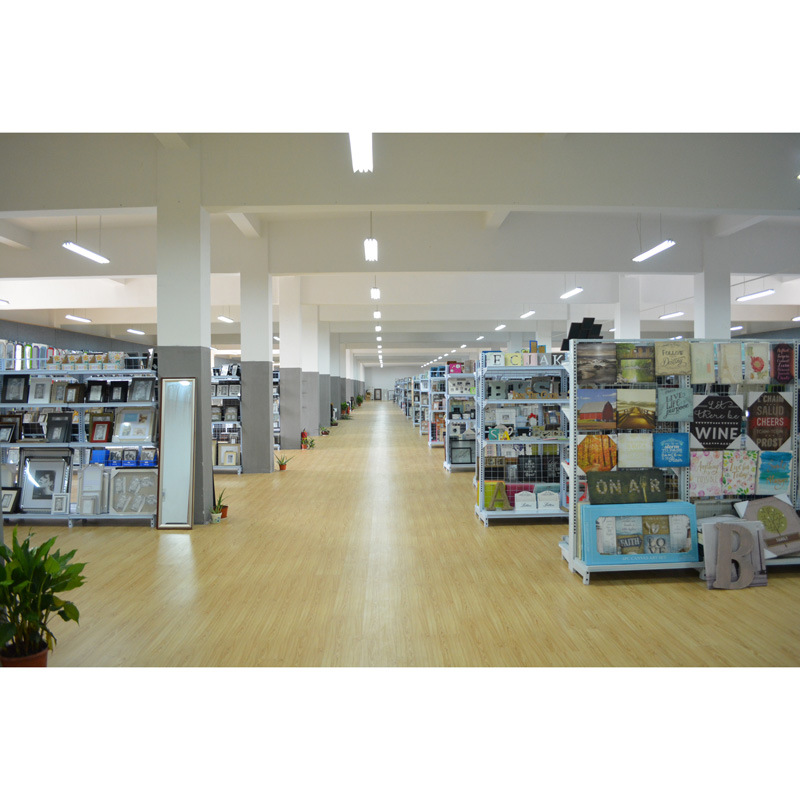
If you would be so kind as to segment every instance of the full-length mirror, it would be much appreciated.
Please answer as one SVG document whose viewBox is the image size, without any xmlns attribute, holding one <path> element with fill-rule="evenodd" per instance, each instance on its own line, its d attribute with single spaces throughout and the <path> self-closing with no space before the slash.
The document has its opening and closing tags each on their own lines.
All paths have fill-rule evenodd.
<svg viewBox="0 0 800 800">
<path fill-rule="evenodd" d="M 159 486 L 157 524 L 158 529 L 191 528 L 193 519 L 193 505 L 196 399 L 196 382 L 194 378 L 162 378 L 160 382 L 160 429 Z"/>
</svg>

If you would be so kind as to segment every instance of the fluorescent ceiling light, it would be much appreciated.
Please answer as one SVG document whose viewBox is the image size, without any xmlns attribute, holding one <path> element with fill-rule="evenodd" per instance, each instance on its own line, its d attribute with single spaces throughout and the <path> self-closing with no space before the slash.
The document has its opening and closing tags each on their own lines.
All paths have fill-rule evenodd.
<svg viewBox="0 0 800 800">
<path fill-rule="evenodd" d="M 370 295 L 371 299 L 375 300 L 379 300 L 381 295 L 380 290 L 378 287 L 372 287 L 370 290 Z"/>
<path fill-rule="evenodd" d="M 375 328 L 375 332 L 379 332 L 382 330 L 382 326 L 378 325 L 376 325 Z"/>
<path fill-rule="evenodd" d="M 637 262 L 643 261 L 675 245 L 675 241 L 667 239 L 658 245 L 643 253 L 633 258 L 632 261 Z"/>
<path fill-rule="evenodd" d="M 479 341 L 484 339 L 485 337 L 483 335 L 476 337 L 476 341 Z"/>
<path fill-rule="evenodd" d="M 139 335 L 145 335 L 145 332 L 140 330 L 134 329 L 127 329 L 127 332 L 132 334 Z"/>
<path fill-rule="evenodd" d="M 795 322 L 800 321 L 800 316 L 795 316 L 797 317 L 792 318 L 792 322 L 793 321 Z"/>
<path fill-rule="evenodd" d="M 220 315 L 216 318 L 220 321 L 227 323 L 232 323 L 235 321 L 234 320 L 228 317 L 223 315 Z"/>
<path fill-rule="evenodd" d="M 576 287 L 561 295 L 559 299 L 566 299 L 576 295 L 583 291 L 582 287 Z"/>
<path fill-rule="evenodd" d="M 465 344 L 463 344 L 459 347 L 462 349 L 466 348 L 468 346 Z"/>
<path fill-rule="evenodd" d="M 760 291 L 749 294 L 743 295 L 736 298 L 738 302 L 744 302 L 755 299 L 771 295 L 775 293 L 775 289 L 765 289 Z"/>
<path fill-rule="evenodd" d="M 353 172 L 373 172 L 372 138 L 372 132 L 367 133 L 360 132 L 349 134 Z"/>
<path fill-rule="evenodd" d="M 273 339 L 276 341 L 280 341 L 280 338 L 277 336 L 273 336 Z"/>
<path fill-rule="evenodd" d="M 741 325 L 737 325 L 739 326 L 733 326 L 729 329 L 732 331 L 736 331 L 743 330 L 743 326 Z"/>
<path fill-rule="evenodd" d="M 683 337 L 679 335 L 680 336 L 670 337 L 670 340 L 679 340 L 683 339 Z"/>
<path fill-rule="evenodd" d="M 382 336 L 377 336 L 376 339 L 376 341 L 382 341 Z"/>
<path fill-rule="evenodd" d="M 67 241 L 62 244 L 64 248 L 100 264 L 107 264 L 111 262 L 106 258 L 104 256 L 82 247 L 71 241 Z"/>
<path fill-rule="evenodd" d="M 381 312 L 378 310 L 377 310 L 373 312 L 373 318 L 376 319 L 381 319 Z"/>
<path fill-rule="evenodd" d="M 670 319 L 675 318 L 681 316 L 686 313 L 682 311 L 676 311 L 674 312 L 666 313 L 661 315 L 658 319 Z"/>
<path fill-rule="evenodd" d="M 611 328 L 610 327 L 609 332 L 615 332 L 616 330 L 616 328 Z"/>
<path fill-rule="evenodd" d="M 0 303 L 8 305 L 10 305 L 10 301 L 0 298 Z"/>
<path fill-rule="evenodd" d="M 66 314 L 65 317 L 66 319 L 78 322 L 87 323 L 91 323 L 91 319 L 70 314 Z"/>
<path fill-rule="evenodd" d="M 505 328 L 507 326 L 504 324 L 499 324 L 495 329 L 495 331 L 499 331 Z"/>
<path fill-rule="evenodd" d="M 378 261 L 378 244 L 377 239 L 372 238 L 368 238 L 364 240 L 365 261 Z M 373 288 L 371 291 L 372 299 L 379 299 L 380 293 L 380 289 Z"/>
<path fill-rule="evenodd" d="M 524 319 L 528 318 L 534 314 L 535 314 L 535 311 L 531 310 L 524 313 L 520 316 L 520 319 Z"/>
</svg>

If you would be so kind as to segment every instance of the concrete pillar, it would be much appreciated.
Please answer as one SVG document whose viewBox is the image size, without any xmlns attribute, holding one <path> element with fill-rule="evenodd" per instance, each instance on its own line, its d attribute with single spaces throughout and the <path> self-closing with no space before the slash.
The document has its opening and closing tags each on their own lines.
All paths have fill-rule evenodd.
<svg viewBox="0 0 800 800">
<path fill-rule="evenodd" d="M 536 333 L 535 338 L 537 342 L 538 346 L 544 346 L 547 352 L 551 352 L 552 348 L 552 321 L 541 321 L 536 323 Z"/>
<path fill-rule="evenodd" d="M 614 339 L 641 339 L 640 296 L 640 277 L 621 274 L 618 279 L 618 293 L 619 301 L 616 306 L 615 313 L 615 330 Z"/>
<path fill-rule="evenodd" d="M 331 365 L 330 342 L 330 323 L 318 322 L 318 353 L 319 375 L 319 421 L 321 426 L 328 427 L 330 419 L 331 389 Z"/>
<path fill-rule="evenodd" d="M 269 273 L 267 238 L 247 240 L 246 247 L 248 259 L 240 266 L 242 358 L 242 393 L 241 406 L 242 428 L 242 466 L 245 473 L 268 473 L 274 471 L 274 444 L 272 407 L 273 331 L 272 279 Z"/>
<path fill-rule="evenodd" d="M 319 393 L 319 375 L 318 306 L 301 304 L 301 348 L 302 370 L 301 409 L 301 426 L 312 436 L 318 435 L 320 422 Z"/>
<path fill-rule="evenodd" d="M 283 276 L 278 279 L 279 321 L 281 362 L 280 373 L 280 409 L 281 449 L 286 450 L 300 449 L 302 377 L 302 328 L 300 304 L 301 278 Z"/>
<path fill-rule="evenodd" d="M 196 378 L 197 393 L 193 520 L 196 525 L 209 521 L 214 492 L 211 452 L 211 405 L 208 399 L 211 395 L 210 305 L 210 229 L 208 213 L 201 206 L 201 161 L 199 151 L 193 148 L 167 150 L 159 147 L 157 159 L 157 274 L 158 369 L 160 377 Z"/>
<path fill-rule="evenodd" d="M 694 333 L 695 338 L 720 339 L 730 339 L 731 309 L 730 270 L 722 266 L 706 267 L 703 272 L 694 276 L 694 314 L 695 318 Z"/>
</svg>

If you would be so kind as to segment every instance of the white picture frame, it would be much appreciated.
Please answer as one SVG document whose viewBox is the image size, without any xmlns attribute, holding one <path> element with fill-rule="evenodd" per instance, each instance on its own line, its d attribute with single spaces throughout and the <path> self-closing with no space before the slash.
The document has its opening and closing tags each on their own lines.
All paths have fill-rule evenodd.
<svg viewBox="0 0 800 800">
<path fill-rule="evenodd" d="M 111 442 L 116 443 L 148 443 L 152 441 L 155 421 L 155 410 L 151 407 L 138 407 L 128 408 L 122 407 L 115 413 L 114 426 L 114 432 Z"/>
<path fill-rule="evenodd" d="M 70 506 L 70 495 L 67 493 L 54 493 L 52 497 L 51 513 L 54 515 L 65 515 L 69 514 Z"/>
<path fill-rule="evenodd" d="M 31 377 L 28 386 L 28 392 L 27 405 L 49 405 L 52 386 L 52 379 L 49 377 Z"/>
<path fill-rule="evenodd" d="M 108 512 L 110 516 L 122 516 L 134 514 L 141 514 L 154 515 L 157 510 L 158 478 L 158 470 L 154 468 L 118 468 L 110 471 L 109 505 Z"/>
</svg>

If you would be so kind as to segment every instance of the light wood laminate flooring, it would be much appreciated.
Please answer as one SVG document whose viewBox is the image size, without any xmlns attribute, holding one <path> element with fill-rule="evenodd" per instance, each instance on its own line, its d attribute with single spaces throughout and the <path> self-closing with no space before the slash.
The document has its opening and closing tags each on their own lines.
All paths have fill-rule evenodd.
<svg viewBox="0 0 800 800">
<path fill-rule="evenodd" d="M 216 475 L 217 489 L 225 488 L 231 509 L 223 524 L 200 526 L 189 532 L 162 532 L 146 527 L 42 527 L 37 536 L 58 535 L 61 550 L 77 548 L 79 560 L 86 561 L 87 584 L 70 594 L 82 613 L 80 626 L 54 621 L 59 643 L 50 657 L 50 666 L 283 666 L 287 667 L 584 666 L 798 666 L 800 657 L 800 567 L 770 571 L 767 588 L 710 592 L 695 571 L 595 575 L 588 587 L 568 569 L 557 546 L 566 524 L 483 524 L 475 517 L 472 473 L 448 473 L 442 468 L 443 449 L 432 449 L 394 404 L 367 402 L 311 451 L 296 451 L 287 471 L 264 475 Z"/>
</svg>

